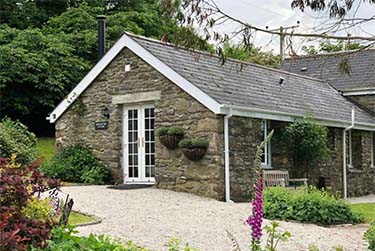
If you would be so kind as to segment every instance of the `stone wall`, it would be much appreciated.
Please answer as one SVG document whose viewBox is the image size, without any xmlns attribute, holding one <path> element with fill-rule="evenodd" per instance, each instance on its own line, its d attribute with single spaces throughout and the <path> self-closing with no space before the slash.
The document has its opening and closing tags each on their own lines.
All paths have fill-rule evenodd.
<svg viewBox="0 0 375 251">
<path fill-rule="evenodd" d="M 181 126 L 184 130 L 186 137 L 206 137 L 209 141 L 208 151 L 202 160 L 195 162 L 189 160 L 184 157 L 180 150 L 170 150 L 166 148 L 156 139 L 156 180 L 158 188 L 166 188 L 178 191 L 183 191 L 219 199 L 224 198 L 223 141 L 223 117 L 214 114 L 134 54 L 129 49 L 124 49 L 110 64 L 70 108 L 56 121 L 56 135 L 57 141 L 61 146 L 65 146 L 78 143 L 86 145 L 91 148 L 96 156 L 110 167 L 114 181 L 123 183 L 122 156 L 122 105 L 112 105 L 112 96 L 117 95 L 156 91 L 161 91 L 161 98 L 154 103 L 156 117 L 155 122 L 155 127 L 166 126 Z M 95 130 L 93 123 L 106 120 L 101 113 L 103 107 L 108 107 L 110 112 L 109 125 L 108 130 Z M 131 70 L 125 73 L 123 68 L 127 64 L 131 64 Z"/>
<path fill-rule="evenodd" d="M 365 108 L 374 113 L 375 113 L 375 94 L 371 95 L 360 95 L 350 96 L 349 98 L 353 100 Z"/>
<path fill-rule="evenodd" d="M 229 120 L 229 124 L 230 132 L 229 136 L 230 142 L 230 170 L 231 192 L 231 199 L 235 201 L 250 201 L 252 194 L 255 167 L 254 164 L 257 147 L 261 142 L 261 120 L 257 119 L 233 116 Z"/>
<path fill-rule="evenodd" d="M 303 166 L 297 163 L 294 163 L 293 159 L 289 155 L 286 147 L 280 140 L 279 136 L 282 129 L 288 123 L 272 121 L 270 127 L 276 131 L 272 141 L 272 167 L 276 169 L 281 169 L 288 170 L 292 178 L 308 178 L 309 184 L 317 186 L 324 185 L 321 183 L 324 179 L 326 185 L 330 186 L 333 192 L 342 195 L 343 191 L 343 128 L 329 128 L 329 142 L 330 156 L 324 160 L 318 162 L 309 166 Z M 375 170 L 371 165 L 371 132 L 364 131 L 352 130 L 353 168 L 347 168 L 347 185 L 348 197 L 361 196 L 369 194 L 375 194 Z"/>
</svg>

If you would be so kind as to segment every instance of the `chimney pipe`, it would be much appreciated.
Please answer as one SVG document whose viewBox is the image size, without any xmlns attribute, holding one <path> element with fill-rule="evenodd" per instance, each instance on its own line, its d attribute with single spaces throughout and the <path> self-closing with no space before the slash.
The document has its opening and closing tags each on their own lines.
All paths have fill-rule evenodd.
<svg viewBox="0 0 375 251">
<path fill-rule="evenodd" d="M 106 20 L 106 16 L 104 15 L 99 15 L 97 16 L 98 24 L 98 52 L 99 60 L 103 57 L 106 52 L 105 49 L 106 41 L 105 37 L 106 33 L 106 26 L 105 24 Z"/>
</svg>

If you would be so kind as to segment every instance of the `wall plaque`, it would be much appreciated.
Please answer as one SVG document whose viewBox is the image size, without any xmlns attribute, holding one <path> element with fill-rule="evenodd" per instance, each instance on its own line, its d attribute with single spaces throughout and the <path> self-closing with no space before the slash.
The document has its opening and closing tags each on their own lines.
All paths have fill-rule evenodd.
<svg viewBox="0 0 375 251">
<path fill-rule="evenodd" d="M 105 122 L 95 122 L 95 130 L 104 130 L 108 129 L 109 122 L 107 121 L 103 121 Z"/>
</svg>

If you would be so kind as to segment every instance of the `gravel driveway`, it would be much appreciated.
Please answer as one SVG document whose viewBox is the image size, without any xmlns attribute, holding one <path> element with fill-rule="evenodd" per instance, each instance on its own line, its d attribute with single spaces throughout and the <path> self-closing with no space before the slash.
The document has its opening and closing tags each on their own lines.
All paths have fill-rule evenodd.
<svg viewBox="0 0 375 251">
<path fill-rule="evenodd" d="M 226 203 L 189 194 L 151 188 L 131 190 L 119 190 L 109 189 L 104 186 L 74 186 L 72 187 L 64 187 L 63 190 L 71 195 L 75 201 L 74 209 L 86 213 L 95 215 L 103 219 L 102 223 L 78 228 L 81 234 L 86 235 L 92 233 L 109 235 L 124 240 L 131 240 L 152 250 L 167 250 L 165 245 L 171 237 L 178 237 L 203 251 L 231 251 L 231 243 L 226 232 L 226 229 L 233 234 L 239 243 L 243 251 L 248 250 L 250 235 L 249 227 L 245 225 L 244 221 L 250 213 L 249 203 Z M 366 245 L 363 239 L 363 234 L 367 227 L 362 225 L 341 227 L 325 228 L 310 224 L 304 224 L 285 222 L 280 222 L 281 230 L 292 232 L 292 238 L 279 246 L 281 251 L 290 251 L 307 250 L 308 244 L 314 244 L 324 251 L 334 246 L 341 246 L 350 251 L 359 250 L 366 250 Z M 269 224 L 269 220 L 264 223 Z"/>
</svg>

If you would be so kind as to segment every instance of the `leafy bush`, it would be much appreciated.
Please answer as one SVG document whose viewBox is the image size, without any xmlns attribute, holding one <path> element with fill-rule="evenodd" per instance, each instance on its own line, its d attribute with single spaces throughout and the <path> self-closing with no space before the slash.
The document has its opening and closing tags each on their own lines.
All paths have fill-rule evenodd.
<svg viewBox="0 0 375 251">
<path fill-rule="evenodd" d="M 192 139 L 184 139 L 179 142 L 179 146 L 182 148 L 195 148 L 193 147 L 207 148 L 209 144 L 209 143 L 206 139 L 200 138 L 196 138 Z"/>
<path fill-rule="evenodd" d="M 359 223 L 364 221 L 363 216 L 355 213 L 353 213 L 348 203 L 343 200 L 338 199 L 324 191 L 317 190 L 316 188 L 310 188 L 307 192 L 301 190 L 297 191 L 293 191 L 283 188 L 270 188 L 264 191 L 264 217 L 270 219 L 285 219 L 303 222 L 315 223 L 327 225 L 345 223 Z"/>
<path fill-rule="evenodd" d="M 22 213 L 26 218 L 40 220 L 51 222 L 53 221 L 53 217 L 54 211 L 52 207 L 51 208 L 50 200 L 48 199 L 41 200 L 36 197 L 32 197 L 29 201 L 27 205 L 22 209 Z"/>
<path fill-rule="evenodd" d="M 63 149 L 53 157 L 50 163 L 42 167 L 42 171 L 47 175 L 53 178 L 57 178 L 61 179 L 65 181 L 74 182 L 78 182 L 94 184 L 102 184 L 107 183 L 110 177 L 110 173 L 106 166 L 98 161 L 98 160 L 92 153 L 89 149 L 83 146 L 79 145 L 73 145 Z"/>
<path fill-rule="evenodd" d="M 168 135 L 175 135 L 182 136 L 183 134 L 183 129 L 179 127 L 161 127 L 156 130 L 156 134 L 159 136 Z"/>
<path fill-rule="evenodd" d="M 0 159 L 0 227 L 1 231 L 0 238 L 0 250 L 6 250 L 10 251 L 17 250 L 28 250 L 31 244 L 38 247 L 43 247 L 47 245 L 47 241 L 50 237 L 50 233 L 51 229 L 54 224 L 49 217 L 45 215 L 45 211 L 41 210 L 33 201 L 36 194 L 47 190 L 58 185 L 58 181 L 47 179 L 38 169 L 38 163 L 22 167 L 14 162 L 16 156 L 13 156 L 9 165 L 6 159 Z"/>
<path fill-rule="evenodd" d="M 120 244 L 120 242 L 111 240 L 108 236 L 101 235 L 97 236 L 91 234 L 87 237 L 74 236 L 77 232 L 73 227 L 69 226 L 65 227 L 61 226 L 53 229 L 52 232 L 52 238 L 48 242 L 48 247 L 40 248 L 34 248 L 33 251 L 104 251 L 146 251 L 146 250 L 137 246 L 131 242 L 129 242 L 125 245 Z"/>
<path fill-rule="evenodd" d="M 371 225 L 369 229 L 366 231 L 365 235 L 365 239 L 368 241 L 369 245 L 369 250 L 374 251 L 375 251 L 375 220 Z"/>
<path fill-rule="evenodd" d="M 282 137 L 289 151 L 293 156 L 296 160 L 308 162 L 321 159 L 326 157 L 329 155 L 328 142 L 328 128 L 320 124 L 310 117 L 308 117 L 303 120 L 297 121 L 286 126 L 284 131 Z"/>
<path fill-rule="evenodd" d="M 48 247 L 40 248 L 33 248 L 32 251 L 105 251 L 148 251 L 147 249 L 137 246 L 133 242 L 129 241 L 124 245 L 116 240 L 111 240 L 108 236 L 100 235 L 98 236 L 91 234 L 87 237 L 81 236 L 75 236 L 78 232 L 71 226 L 59 226 L 52 229 L 52 238 L 47 242 L 49 243 Z M 182 246 L 182 241 L 178 239 L 171 239 L 167 245 L 169 251 L 196 251 L 196 249 L 192 248 L 187 244 Z"/>
<path fill-rule="evenodd" d="M 26 126 L 17 121 L 13 121 L 7 117 L 0 122 L 0 157 L 3 157 L 9 159 L 12 154 L 16 154 L 17 158 L 17 162 L 21 164 L 28 164 L 35 160 L 37 155 L 36 152 L 36 136 L 32 133 L 28 131 Z"/>
</svg>

